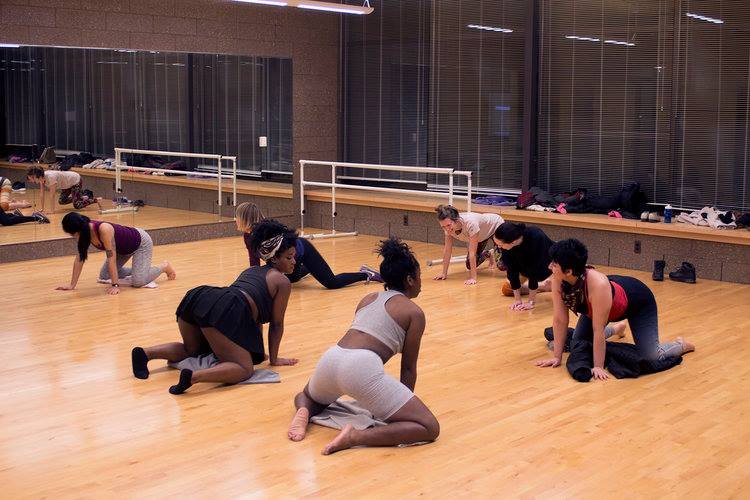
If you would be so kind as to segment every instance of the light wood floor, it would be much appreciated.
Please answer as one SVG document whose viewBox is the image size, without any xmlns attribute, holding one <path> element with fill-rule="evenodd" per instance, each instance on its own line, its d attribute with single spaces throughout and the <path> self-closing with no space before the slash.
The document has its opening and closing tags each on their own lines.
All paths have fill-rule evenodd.
<svg viewBox="0 0 750 500">
<path fill-rule="evenodd" d="M 78 291 L 60 293 L 52 288 L 69 280 L 72 257 L 0 265 L 7 298 L 2 313 L 0 380 L 0 479 L 4 498 L 61 497 L 292 497 L 320 495 L 335 497 L 527 497 L 746 498 L 750 475 L 750 343 L 750 287 L 702 280 L 696 285 L 651 282 L 645 273 L 631 273 L 651 284 L 660 305 L 662 338 L 684 335 L 699 348 L 671 371 L 634 379 L 581 384 L 573 381 L 564 369 L 538 369 L 532 361 L 548 355 L 541 331 L 550 324 L 550 296 L 540 296 L 537 310 L 516 314 L 507 309 L 510 300 L 499 296 L 500 278 L 483 269 L 478 286 L 465 287 L 462 265 L 454 265 L 448 282 L 433 282 L 434 268 L 423 267 L 423 294 L 417 298 L 429 320 L 422 346 L 416 392 L 437 415 L 443 429 L 437 442 L 423 447 L 356 449 L 325 457 L 318 453 L 336 431 L 313 426 L 304 442 L 292 443 L 285 436 L 294 394 L 303 387 L 321 354 L 345 332 L 358 299 L 378 286 L 358 284 L 339 291 L 326 291 L 309 277 L 293 287 L 281 355 L 302 358 L 299 366 L 279 368 L 282 384 L 226 387 L 204 384 L 177 398 L 166 391 L 178 374 L 151 362 L 152 377 L 145 381 L 131 377 L 130 348 L 179 339 L 173 311 L 186 290 L 201 283 L 228 284 L 245 267 L 247 257 L 240 237 L 156 247 L 155 260 L 171 259 L 179 277 L 152 290 L 125 289 L 113 298 L 94 282 L 101 260 L 96 254 L 85 267 Z M 374 236 L 314 241 L 336 271 L 354 270 L 365 262 L 376 265 Z M 420 261 L 441 256 L 439 246 L 414 243 Z M 397 358 L 387 368 L 397 376 Z"/>
<path fill-rule="evenodd" d="M 227 218 L 221 218 L 216 214 L 169 208 L 150 206 L 141 207 L 137 213 L 128 212 L 104 214 L 99 214 L 97 205 L 92 205 L 78 212 L 91 218 L 146 229 L 177 227 L 231 220 Z M 61 228 L 61 220 L 70 209 L 59 209 L 55 214 L 48 214 L 51 224 L 43 224 L 29 223 L 6 227 L 0 227 L 0 245 L 45 240 L 63 239 L 71 237 Z M 105 209 L 112 208 L 112 202 L 104 200 L 103 204 Z M 30 215 L 34 211 L 30 208 L 21 211 L 26 215 Z"/>
</svg>

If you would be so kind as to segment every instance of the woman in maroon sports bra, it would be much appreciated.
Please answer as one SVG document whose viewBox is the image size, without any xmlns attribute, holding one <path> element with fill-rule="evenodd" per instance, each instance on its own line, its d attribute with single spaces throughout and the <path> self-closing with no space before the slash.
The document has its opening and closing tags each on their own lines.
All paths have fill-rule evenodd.
<svg viewBox="0 0 750 500">
<path fill-rule="evenodd" d="M 627 319 L 639 354 L 646 360 L 659 360 L 671 356 L 678 356 L 694 350 L 695 346 L 680 337 L 669 343 L 659 343 L 657 306 L 653 293 L 644 283 L 633 277 L 614 275 L 606 275 L 587 266 L 588 253 L 584 244 L 574 238 L 555 243 L 550 249 L 552 278 L 554 344 L 553 358 L 537 361 L 537 367 L 560 366 L 569 320 L 568 309 L 580 316 L 571 340 L 590 340 L 593 345 L 594 366 L 592 370 L 593 379 L 608 379 L 604 366 L 606 346 L 605 329 L 607 323 Z"/>
<path fill-rule="evenodd" d="M 113 295 L 119 293 L 119 280 L 127 276 L 131 276 L 131 286 L 142 287 L 154 280 L 164 272 L 170 280 L 175 279 L 176 273 L 168 261 L 159 266 L 152 266 L 153 243 L 147 232 L 142 229 L 125 226 L 113 223 L 91 220 L 87 217 L 75 212 L 70 212 L 63 217 L 62 224 L 63 230 L 78 240 L 78 254 L 75 259 L 70 285 L 57 286 L 57 290 L 72 290 L 76 287 L 83 265 L 87 258 L 89 244 L 105 252 L 106 258 L 99 275 L 99 280 L 112 280 L 107 293 Z M 124 267 L 125 263 L 132 258 L 132 268 Z"/>
</svg>

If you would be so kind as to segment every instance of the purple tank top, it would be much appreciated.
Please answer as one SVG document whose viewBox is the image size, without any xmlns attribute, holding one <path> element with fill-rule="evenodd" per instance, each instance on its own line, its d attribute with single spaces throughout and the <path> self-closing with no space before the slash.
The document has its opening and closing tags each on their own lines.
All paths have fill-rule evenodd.
<svg viewBox="0 0 750 500">
<path fill-rule="evenodd" d="M 116 254 L 121 255 L 129 255 L 134 253 L 139 247 L 141 243 L 141 236 L 138 230 L 134 228 L 113 223 L 108 223 L 114 227 L 114 234 Z M 94 226 L 94 229 L 101 242 L 101 238 L 99 235 L 99 227 L 102 223 L 102 221 L 91 220 Z M 102 251 L 104 246 L 98 246 L 91 244 Z"/>
</svg>

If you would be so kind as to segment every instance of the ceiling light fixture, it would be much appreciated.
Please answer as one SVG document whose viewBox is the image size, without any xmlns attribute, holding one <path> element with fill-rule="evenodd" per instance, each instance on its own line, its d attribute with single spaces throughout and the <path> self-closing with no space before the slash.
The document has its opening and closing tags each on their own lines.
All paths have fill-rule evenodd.
<svg viewBox="0 0 750 500">
<path fill-rule="evenodd" d="M 716 24 L 722 24 L 725 22 L 722 20 L 713 18 L 693 13 L 686 13 L 686 16 L 692 18 Z"/>
<path fill-rule="evenodd" d="M 287 6 L 288 2 L 284 1 L 268 0 L 234 0 L 236 1 L 246 3 L 250 3 L 267 5 L 282 6 Z"/>
<path fill-rule="evenodd" d="M 369 0 L 364 0 L 363 5 L 361 6 L 330 2 L 313 0 L 289 0 L 285 1 L 269 0 L 233 0 L 238 2 L 279 6 L 287 6 L 300 8 L 304 9 L 340 13 L 346 14 L 365 15 L 372 13 L 375 9 L 370 6 Z"/>
<path fill-rule="evenodd" d="M 508 33 L 512 33 L 513 31 L 512 29 L 502 28 L 498 27 L 486 26 L 474 24 L 471 24 L 467 25 L 468 28 L 481 30 L 497 32 Z"/>
</svg>

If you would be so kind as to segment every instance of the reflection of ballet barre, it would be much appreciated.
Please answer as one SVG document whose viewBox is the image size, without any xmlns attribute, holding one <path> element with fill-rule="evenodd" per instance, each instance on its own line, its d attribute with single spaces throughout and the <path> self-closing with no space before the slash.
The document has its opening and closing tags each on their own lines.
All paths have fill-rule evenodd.
<svg viewBox="0 0 750 500">
<path fill-rule="evenodd" d="M 99 212 L 97 213 L 104 214 L 130 212 L 134 213 L 138 211 L 140 207 L 136 206 L 128 205 L 119 205 L 114 208 L 110 209 L 99 210 Z"/>
<path fill-rule="evenodd" d="M 334 231 L 331 233 L 307 234 L 301 234 L 300 237 L 307 239 L 320 239 L 333 238 L 347 236 L 357 236 L 359 232 L 353 231 L 355 232 L 340 232 Z"/>
<path fill-rule="evenodd" d="M 458 256 L 450 258 L 450 264 L 454 263 L 465 262 L 467 256 Z M 428 260 L 427 262 L 427 266 L 429 267 L 437 265 L 441 265 L 444 261 L 441 259 L 437 259 L 435 260 Z"/>
</svg>

